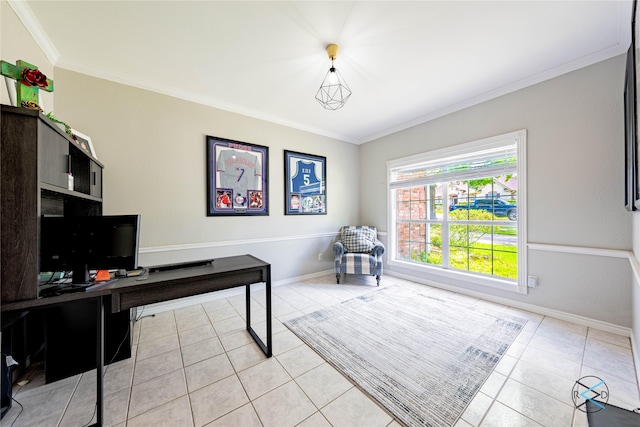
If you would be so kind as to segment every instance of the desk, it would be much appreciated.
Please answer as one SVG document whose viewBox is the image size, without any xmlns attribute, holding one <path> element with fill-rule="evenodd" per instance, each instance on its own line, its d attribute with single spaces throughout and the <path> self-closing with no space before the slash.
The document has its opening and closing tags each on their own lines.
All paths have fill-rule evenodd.
<svg viewBox="0 0 640 427">
<path fill-rule="evenodd" d="M 96 355 L 97 395 L 97 426 L 103 426 L 103 391 L 102 374 L 104 366 L 103 344 L 104 336 L 104 298 L 110 296 L 113 313 L 134 307 L 246 285 L 246 320 L 247 330 L 268 358 L 272 356 L 271 265 L 250 255 L 241 255 L 216 259 L 211 265 L 151 273 L 142 280 L 133 277 L 119 280 L 102 288 L 87 292 L 70 294 L 0 305 L 2 312 L 49 307 L 54 305 L 81 299 L 97 299 L 97 330 Z M 266 283 L 266 344 L 258 337 L 251 325 L 250 294 L 250 285 L 262 282 Z"/>
<path fill-rule="evenodd" d="M 113 313 L 139 306 L 241 286 L 246 286 L 246 328 L 268 358 L 272 356 L 271 332 L 272 328 L 271 309 L 271 283 L 270 264 L 250 255 L 242 255 L 216 259 L 212 264 L 204 266 L 156 272 L 151 273 L 143 278 L 133 278 L 120 279 L 109 286 L 111 293 L 112 309 Z M 258 337 L 251 325 L 250 292 L 250 284 L 266 282 L 266 330 L 267 340 L 266 344 Z"/>
</svg>

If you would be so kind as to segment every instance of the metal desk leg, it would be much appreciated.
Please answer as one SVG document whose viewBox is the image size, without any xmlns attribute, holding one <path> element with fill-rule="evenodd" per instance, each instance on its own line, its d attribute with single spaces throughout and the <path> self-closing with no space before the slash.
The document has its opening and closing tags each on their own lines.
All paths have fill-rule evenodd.
<svg viewBox="0 0 640 427">
<path fill-rule="evenodd" d="M 266 289 L 266 324 L 267 346 L 267 356 L 271 358 L 272 352 L 272 319 L 271 296 L 271 265 L 267 266 Z"/>
<path fill-rule="evenodd" d="M 253 329 L 251 325 L 250 291 L 250 284 L 246 284 L 246 308 L 247 330 L 267 357 L 272 357 L 272 326 L 271 303 L 271 281 L 270 266 L 267 266 L 265 274 L 266 290 L 266 335 L 267 345 L 262 341 Z"/>
<path fill-rule="evenodd" d="M 104 402 L 103 387 L 104 357 L 104 353 L 103 349 L 104 345 L 104 296 L 97 297 L 96 348 L 96 397 L 97 415 L 96 426 L 103 427 L 103 406 Z"/>
<path fill-rule="evenodd" d="M 247 331 L 256 339 L 255 335 L 254 337 L 255 332 L 253 332 L 253 330 L 251 326 L 251 314 L 250 305 L 251 307 L 250 298 L 250 284 L 246 284 L 245 296 L 246 326 Z"/>
</svg>

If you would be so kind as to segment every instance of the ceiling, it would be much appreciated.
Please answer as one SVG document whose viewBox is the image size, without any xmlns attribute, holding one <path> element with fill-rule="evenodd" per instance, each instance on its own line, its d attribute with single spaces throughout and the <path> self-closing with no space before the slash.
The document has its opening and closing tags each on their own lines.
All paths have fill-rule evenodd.
<svg viewBox="0 0 640 427">
<path fill-rule="evenodd" d="M 358 144 L 363 143 L 625 52 L 630 42 L 632 1 L 297 1 L 40 1 L 8 0 L 55 66 L 131 85 Z M 332 42 L 341 46 L 335 65 L 354 93 L 344 107 L 336 111 L 326 110 L 313 98 L 331 64 L 324 48 Z"/>
</svg>

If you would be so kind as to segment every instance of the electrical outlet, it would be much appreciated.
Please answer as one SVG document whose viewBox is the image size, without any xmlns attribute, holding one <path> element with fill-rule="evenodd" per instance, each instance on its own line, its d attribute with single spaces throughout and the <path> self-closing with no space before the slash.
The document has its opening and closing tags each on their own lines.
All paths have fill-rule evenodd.
<svg viewBox="0 0 640 427">
<path fill-rule="evenodd" d="M 537 276 L 528 276 L 528 287 L 534 288 L 537 287 Z"/>
<path fill-rule="evenodd" d="M 317 256 L 318 261 L 322 261 L 323 257 L 323 254 L 322 253 L 318 253 L 318 258 Z"/>
</svg>

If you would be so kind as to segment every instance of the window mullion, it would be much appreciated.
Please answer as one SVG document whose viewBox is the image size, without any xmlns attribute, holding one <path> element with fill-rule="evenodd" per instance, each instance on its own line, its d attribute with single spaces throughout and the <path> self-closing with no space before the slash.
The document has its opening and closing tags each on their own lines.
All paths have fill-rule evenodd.
<svg viewBox="0 0 640 427">
<path fill-rule="evenodd" d="M 450 184 L 449 182 L 442 183 L 443 213 L 443 218 L 441 230 L 442 258 L 442 267 L 447 269 L 450 267 L 449 260 L 450 262 L 449 251 L 449 234 L 448 217 L 449 213 L 450 201 L 448 191 Z"/>
</svg>

